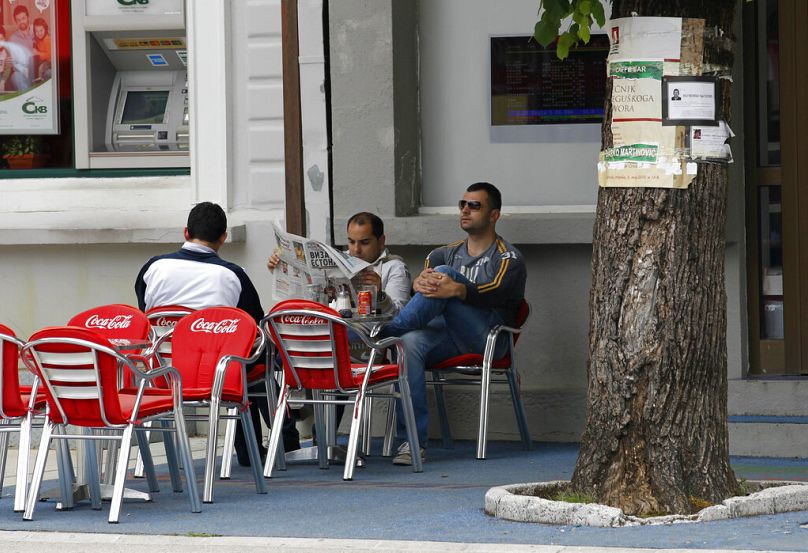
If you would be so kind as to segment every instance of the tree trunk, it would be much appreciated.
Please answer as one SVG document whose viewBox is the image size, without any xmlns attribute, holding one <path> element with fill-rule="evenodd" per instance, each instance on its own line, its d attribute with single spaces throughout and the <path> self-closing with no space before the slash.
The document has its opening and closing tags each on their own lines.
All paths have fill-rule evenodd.
<svg viewBox="0 0 808 553">
<path fill-rule="evenodd" d="M 593 261 L 590 303 L 590 347 L 588 371 L 588 420 L 572 482 L 574 489 L 594 495 L 599 501 L 638 515 L 692 512 L 692 498 L 718 503 L 737 491 L 737 482 L 729 464 L 727 415 L 726 300 L 724 278 L 727 166 L 699 163 L 698 174 L 687 190 L 640 188 L 601 188 L 593 234 Z M 721 29 L 717 39 L 705 40 L 705 66 L 731 67 L 731 28 L 736 0 L 613 0 L 612 18 L 631 15 L 705 18 L 707 30 Z M 611 146 L 611 103 L 608 91 L 603 129 L 603 148 Z M 723 119 L 729 119 L 729 80 L 723 82 Z"/>
</svg>

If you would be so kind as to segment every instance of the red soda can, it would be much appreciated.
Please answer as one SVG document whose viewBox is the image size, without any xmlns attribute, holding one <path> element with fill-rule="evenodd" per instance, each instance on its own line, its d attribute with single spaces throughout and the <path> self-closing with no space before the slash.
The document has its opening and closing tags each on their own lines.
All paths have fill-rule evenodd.
<svg viewBox="0 0 808 553">
<path fill-rule="evenodd" d="M 359 316 L 367 316 L 371 315 L 373 310 L 372 301 L 372 295 L 370 291 L 365 290 L 363 291 L 359 291 L 357 295 L 357 309 Z"/>
</svg>

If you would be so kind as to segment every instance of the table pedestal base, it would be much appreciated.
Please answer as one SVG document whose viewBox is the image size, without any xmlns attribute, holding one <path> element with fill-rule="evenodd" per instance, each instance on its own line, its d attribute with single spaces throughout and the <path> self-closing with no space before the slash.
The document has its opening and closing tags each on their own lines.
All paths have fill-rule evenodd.
<svg viewBox="0 0 808 553">
<path fill-rule="evenodd" d="M 72 508 L 78 501 L 90 500 L 89 484 L 73 484 L 72 486 L 72 496 L 68 502 L 61 500 L 56 503 L 56 510 L 66 510 Z M 143 492 L 125 487 L 123 497 L 124 500 L 135 500 L 152 501 L 151 493 Z M 113 484 L 100 484 L 102 500 L 107 501 L 111 500 L 113 492 Z M 58 497 L 61 491 L 57 488 L 40 493 L 40 501 L 45 501 L 53 497 Z"/>
</svg>

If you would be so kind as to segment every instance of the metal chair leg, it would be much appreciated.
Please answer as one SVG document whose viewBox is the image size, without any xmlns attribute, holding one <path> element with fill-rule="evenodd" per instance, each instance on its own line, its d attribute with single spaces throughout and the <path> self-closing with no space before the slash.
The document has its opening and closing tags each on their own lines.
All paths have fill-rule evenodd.
<svg viewBox="0 0 808 553">
<path fill-rule="evenodd" d="M 19 437 L 19 443 L 17 465 L 15 495 L 13 508 L 14 512 L 20 512 L 24 511 L 28 482 L 28 473 L 29 465 L 31 432 L 33 416 L 29 411 L 21 422 Z M 5 459 L 8 446 L 8 442 L 6 442 L 3 453 L 3 465 L 5 465 Z M 0 471 L 0 480 L 2 478 L 4 467 Z M 8 433 L 3 433 L 3 437 L 7 439 Z"/>
<path fill-rule="evenodd" d="M 372 435 L 372 418 L 374 399 L 368 395 L 365 399 L 365 404 L 364 411 L 365 415 L 362 420 L 361 427 L 361 452 L 365 455 L 371 455 Z"/>
<path fill-rule="evenodd" d="M 442 447 L 448 449 L 453 448 L 453 444 L 444 391 L 444 386 L 441 382 L 444 378 L 435 371 L 432 371 L 433 385 L 441 430 L 442 443 Z"/>
<path fill-rule="evenodd" d="M 264 467 L 264 477 L 271 478 L 274 467 L 280 441 L 281 431 L 285 415 L 288 395 L 288 391 L 281 389 L 281 398 L 275 410 L 270 436 L 266 461 Z"/>
<path fill-rule="evenodd" d="M 234 451 L 234 446 L 237 420 L 234 418 L 226 420 L 226 425 L 223 446 L 223 451 L 220 472 L 220 479 L 230 479 L 232 470 L 232 459 Z M 228 417 L 234 417 L 238 416 L 238 412 L 236 408 L 230 408 L 227 412 Z"/>
<path fill-rule="evenodd" d="M 215 468 L 218 428 L 220 403 L 217 398 L 212 398 L 209 407 L 209 419 L 204 477 L 203 500 L 204 503 L 213 503 L 213 475 Z"/>
<path fill-rule="evenodd" d="M 349 436 L 348 446 L 345 461 L 343 480 L 352 480 L 356 464 L 356 459 L 359 442 L 359 434 L 365 418 L 363 412 L 365 405 L 365 399 L 361 390 L 355 398 L 352 408 L 352 419 Z"/>
<path fill-rule="evenodd" d="M 174 417 L 176 434 L 176 439 L 178 444 L 186 478 L 186 484 L 191 505 L 191 512 L 196 513 L 201 512 L 201 505 L 193 460 L 183 412 L 181 407 L 177 407 L 174 413 Z M 166 433 L 166 441 L 170 441 L 172 437 Z"/>
<path fill-rule="evenodd" d="M 0 498 L 2 495 L 5 471 L 7 460 L 7 456 L 9 440 L 9 433 L 4 431 L 0 431 Z M 10 420 L 3 419 L 5 420 L 0 420 L 0 430 L 5 426 L 10 425 Z M 26 480 L 27 478 L 27 468 L 26 470 Z M 18 473 L 18 479 L 19 481 L 19 470 Z"/>
<path fill-rule="evenodd" d="M 119 446 L 118 457 L 115 469 L 114 481 L 108 523 L 114 523 L 118 522 L 124 490 L 124 486 L 131 446 L 131 442 L 133 431 L 133 425 L 129 424 L 124 430 Z M 148 472 L 148 461 L 144 458 L 144 466 Z"/>
<path fill-rule="evenodd" d="M 144 474 L 144 468 L 140 450 L 138 452 L 133 475 L 136 478 L 143 478 Z M 145 431 L 145 440 L 149 442 L 151 432 L 149 431 Z M 150 428 L 152 425 L 152 421 L 148 421 L 143 424 L 144 427 Z"/>
<path fill-rule="evenodd" d="M 28 521 L 32 520 L 35 507 L 39 500 L 39 496 L 40 488 L 44 473 L 49 448 L 54 426 L 51 421 L 46 420 L 43 427 L 39 448 L 36 457 L 34 470 L 28 495 L 26 499 L 26 504 L 23 519 Z M 68 476 L 60 474 L 60 478 Z"/>
<path fill-rule="evenodd" d="M 420 452 L 420 445 L 414 413 L 411 401 L 409 385 L 405 377 L 399 377 L 399 383 L 400 397 L 399 399 L 402 403 L 402 408 L 405 418 L 406 428 L 412 459 L 413 472 L 422 472 L 423 470 Z"/>
<path fill-rule="evenodd" d="M 270 369 L 268 378 L 265 381 L 265 386 L 267 395 L 268 407 L 270 409 L 276 408 L 278 403 L 278 395 L 275 391 L 276 382 Z M 275 466 L 278 470 L 286 470 L 285 455 L 285 450 L 282 440 L 279 440 L 278 445 L 280 455 L 276 455 Z M 268 352 L 267 367 L 270 367 L 271 357 Z M 265 477 L 269 477 L 265 467 L 264 474 Z M 269 429 L 271 432 L 274 427 Z M 273 425 L 274 423 L 274 414 L 273 416 Z M 266 458 L 270 458 L 268 454 Z"/>
<path fill-rule="evenodd" d="M 513 367 L 505 373 L 508 380 L 512 401 L 519 430 L 524 449 L 528 450 L 532 448 L 532 442 L 529 431 L 525 412 L 518 381 L 518 376 L 515 371 Z"/>
<path fill-rule="evenodd" d="M 183 491 L 180 475 L 181 459 L 177 454 L 174 434 L 169 431 L 161 432 L 162 438 L 173 491 L 178 493 Z M 170 421 L 166 420 L 160 420 L 161 427 L 167 430 L 171 429 Z"/>
<path fill-rule="evenodd" d="M 392 398 L 387 401 L 387 419 L 383 444 L 382 451 L 382 457 L 391 457 L 393 453 L 394 438 L 396 429 L 396 398 Z"/>
<path fill-rule="evenodd" d="M 251 470 L 255 481 L 256 493 L 261 494 L 267 493 L 266 486 L 262 475 L 260 453 L 258 447 L 256 435 L 253 427 L 251 421 L 249 410 L 244 410 L 240 412 L 240 420 L 242 425 L 251 465 Z"/>
<path fill-rule="evenodd" d="M 488 409 L 490 386 L 491 369 L 489 364 L 484 362 L 482 367 L 479 412 L 479 420 L 476 457 L 481 460 L 486 458 L 488 416 Z"/>
<path fill-rule="evenodd" d="M 84 464 L 83 470 L 85 475 L 87 475 L 87 482 L 91 504 L 93 510 L 101 510 L 102 506 L 102 495 L 100 481 L 98 477 L 98 465 L 97 450 L 93 442 L 81 444 L 81 446 L 85 447 Z M 83 431 L 88 434 L 93 434 L 89 428 Z"/>
<path fill-rule="evenodd" d="M 59 481 L 61 504 L 61 509 L 70 509 L 74 507 L 74 501 L 72 484 L 75 482 L 76 476 L 70 455 L 69 448 L 69 444 L 66 439 L 56 438 L 57 460 L 57 467 L 59 475 Z M 60 435 L 65 433 L 65 429 L 63 425 L 54 426 L 53 434 Z M 98 474 L 97 469 L 95 474 Z"/>
<path fill-rule="evenodd" d="M 320 469 L 327 469 L 329 464 L 328 455 L 328 444 L 329 433 L 326 427 L 324 412 L 325 406 L 322 404 L 314 404 L 315 425 L 317 432 L 317 436 L 318 460 Z M 313 399 L 320 399 L 321 395 L 319 391 L 313 390 Z"/>
<path fill-rule="evenodd" d="M 146 431 L 139 430 L 135 431 L 137 442 L 139 456 L 143 462 L 145 475 L 146 475 L 149 489 L 149 491 L 154 493 L 159 492 L 159 485 L 156 477 L 153 460 L 149 446 L 149 443 Z"/>
</svg>

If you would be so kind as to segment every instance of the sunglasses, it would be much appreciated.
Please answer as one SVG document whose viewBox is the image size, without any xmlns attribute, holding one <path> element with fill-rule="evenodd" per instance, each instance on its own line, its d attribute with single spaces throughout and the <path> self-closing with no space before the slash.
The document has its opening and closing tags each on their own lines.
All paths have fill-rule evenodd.
<svg viewBox="0 0 808 553">
<path fill-rule="evenodd" d="M 479 211 L 482 207 L 482 203 L 479 201 L 473 201 L 461 200 L 458 202 L 458 206 L 461 211 L 468 207 L 470 211 Z"/>
</svg>

